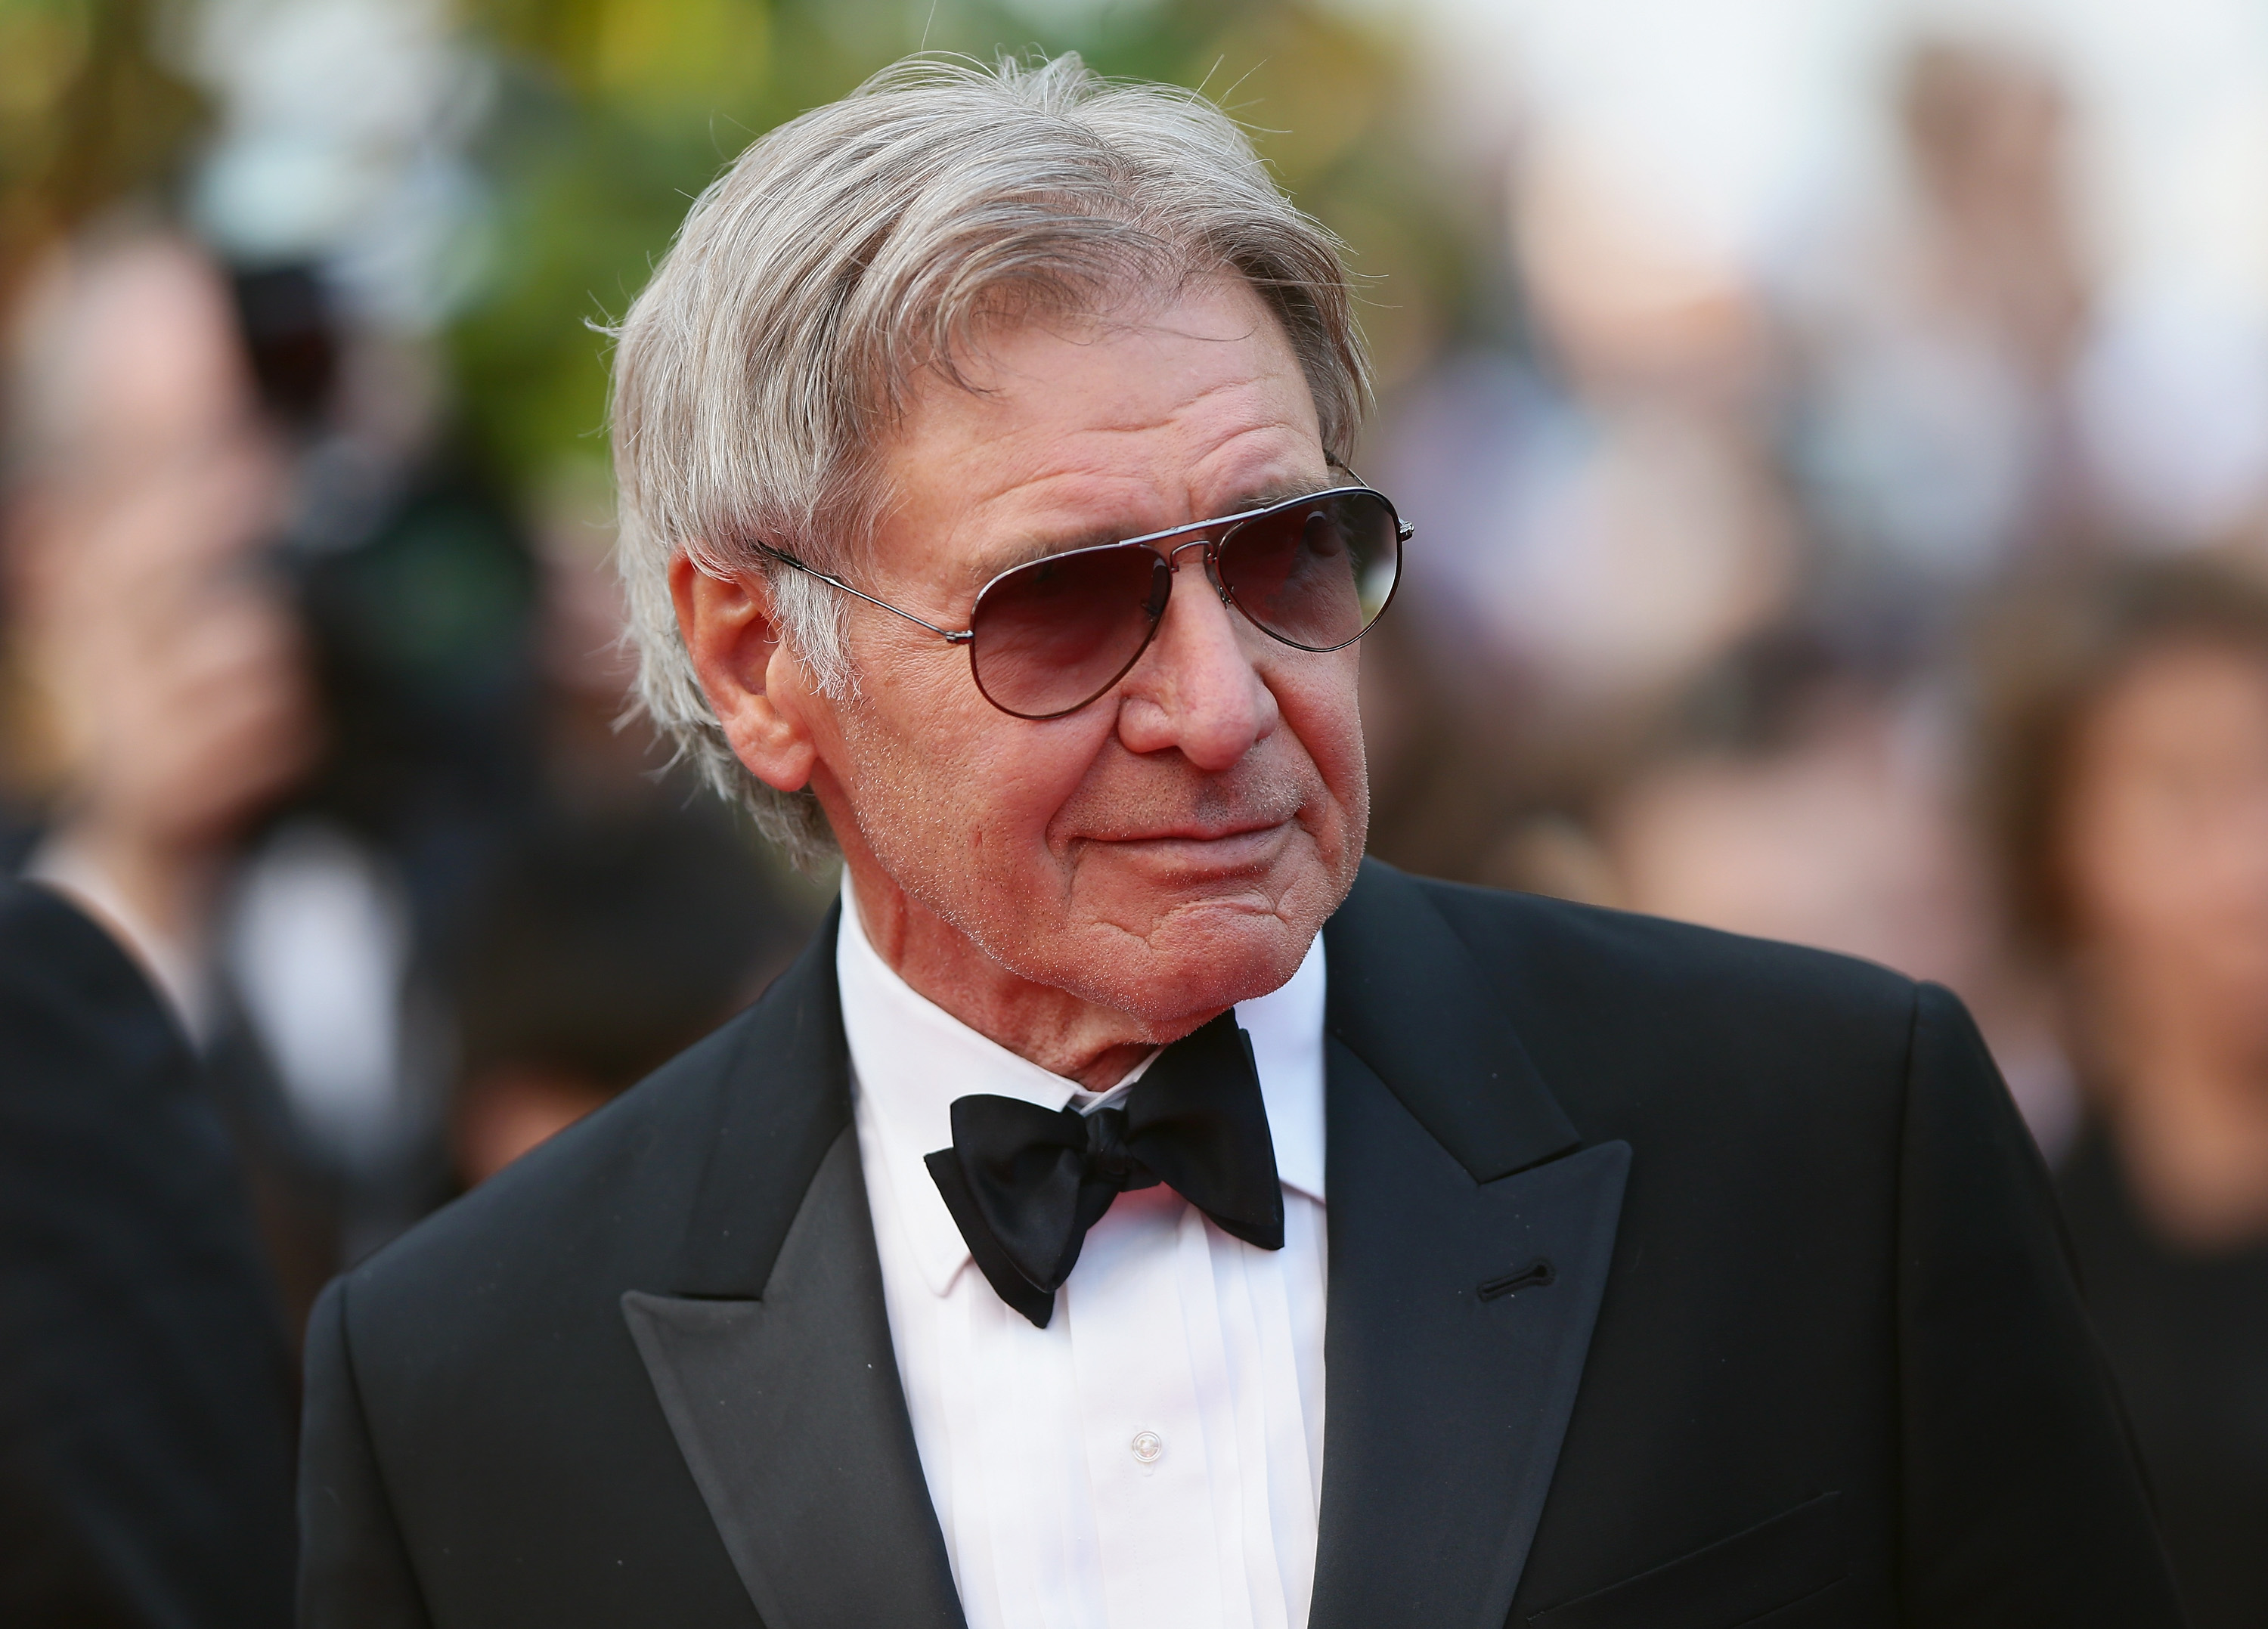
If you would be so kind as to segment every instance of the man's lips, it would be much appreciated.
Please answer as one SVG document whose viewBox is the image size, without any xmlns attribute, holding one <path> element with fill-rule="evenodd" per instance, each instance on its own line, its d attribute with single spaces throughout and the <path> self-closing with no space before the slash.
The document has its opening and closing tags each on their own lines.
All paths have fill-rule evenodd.
<svg viewBox="0 0 2268 1629">
<path fill-rule="evenodd" d="M 1196 822 L 1152 830 L 1094 836 L 1090 841 L 1126 846 L 1223 844 L 1235 840 L 1278 833 L 1291 823 L 1289 817 L 1272 819 L 1252 819 L 1219 822 Z"/>
<path fill-rule="evenodd" d="M 1191 828 L 1172 829 L 1165 832 L 1095 840 L 1088 850 L 1091 858 L 1113 861 L 1163 882 L 1195 883 L 1202 880 L 1255 875 L 1278 865 L 1297 825 L 1290 820 L 1263 824 L 1247 822 L 1194 829 L 1211 835 L 1191 836 Z"/>
</svg>

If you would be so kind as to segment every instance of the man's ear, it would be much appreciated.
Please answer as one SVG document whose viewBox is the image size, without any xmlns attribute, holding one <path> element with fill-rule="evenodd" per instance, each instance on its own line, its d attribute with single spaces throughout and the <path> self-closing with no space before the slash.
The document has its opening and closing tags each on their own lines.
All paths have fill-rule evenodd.
<svg viewBox="0 0 2268 1629">
<path fill-rule="evenodd" d="M 808 714 L 814 699 L 799 665 L 779 639 L 768 589 L 760 579 L 719 578 L 704 571 L 682 552 L 670 563 L 669 582 L 681 633 L 700 683 L 739 760 L 761 780 L 779 791 L 798 791 L 808 782 L 817 756 Z"/>
</svg>

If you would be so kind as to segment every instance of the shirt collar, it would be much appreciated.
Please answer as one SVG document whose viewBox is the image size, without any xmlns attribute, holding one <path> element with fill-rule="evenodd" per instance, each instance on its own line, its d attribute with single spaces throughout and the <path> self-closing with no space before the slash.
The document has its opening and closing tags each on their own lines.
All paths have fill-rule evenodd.
<svg viewBox="0 0 2268 1629">
<path fill-rule="evenodd" d="M 885 1168 L 867 1179 L 887 1181 L 924 1280 L 941 1296 L 969 1259 L 968 1251 L 924 1162 L 925 1155 L 951 1143 L 950 1103 L 960 1095 L 990 1092 L 1057 1110 L 1079 1101 L 1084 1108 L 1112 1101 L 1147 1068 L 1147 1059 L 1103 1096 L 1089 1100 L 1078 1083 L 1049 1072 L 997 1044 L 914 991 L 883 960 L 865 934 L 847 871 L 836 955 L 842 1009 L 859 1109 Z M 1318 933 L 1292 978 L 1274 992 L 1236 1006 L 1237 1021 L 1250 1036 L 1282 1184 L 1320 1203 L 1324 1199 L 1323 1023 L 1326 995 L 1323 940 Z"/>
</svg>

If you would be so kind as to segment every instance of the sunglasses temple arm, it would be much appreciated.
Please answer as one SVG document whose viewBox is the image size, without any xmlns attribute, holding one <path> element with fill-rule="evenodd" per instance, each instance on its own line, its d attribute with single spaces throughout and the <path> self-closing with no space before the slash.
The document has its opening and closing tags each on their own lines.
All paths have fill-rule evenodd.
<svg viewBox="0 0 2268 1629">
<path fill-rule="evenodd" d="M 830 575 L 813 571 L 811 574 L 861 600 L 890 612 L 940 637 L 951 645 L 965 645 L 974 638 L 974 631 L 969 630 L 956 630 L 942 628 L 917 615 L 861 591 Z"/>
<path fill-rule="evenodd" d="M 899 616 L 939 636 L 951 645 L 966 645 L 974 639 L 974 630 L 954 630 L 939 627 L 917 615 L 861 591 L 837 577 L 819 571 L 783 550 L 763 546 L 763 552 L 781 563 L 861 600 Z"/>
</svg>

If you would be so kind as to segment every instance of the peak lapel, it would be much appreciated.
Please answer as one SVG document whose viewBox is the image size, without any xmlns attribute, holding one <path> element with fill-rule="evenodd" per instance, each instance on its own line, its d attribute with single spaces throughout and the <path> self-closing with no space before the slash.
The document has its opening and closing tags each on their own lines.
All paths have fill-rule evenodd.
<svg viewBox="0 0 2268 1629">
<path fill-rule="evenodd" d="M 622 1308 L 672 1429 L 735 1566 L 768 1629 L 862 1629 L 882 1624 L 956 1629 L 964 1622 L 921 1469 L 891 1349 L 855 1133 L 846 1126 L 821 1162 L 759 1301 L 691 1299 L 627 1292 Z"/>
<path fill-rule="evenodd" d="M 1329 1291 L 1325 1468 L 1311 1629 L 1496 1629 L 1504 1623 L 1543 1507 L 1607 1278 L 1631 1154 L 1622 1142 L 1583 1149 L 1462 944 L 1413 882 L 1383 867 L 1367 865 L 1355 892 L 1326 932 L 1331 980 L 1327 1046 Z"/>
<path fill-rule="evenodd" d="M 762 1290 L 818 1166 L 851 1119 L 849 1062 L 835 969 L 840 902 L 828 912 L 806 947 L 759 1000 L 719 1087 L 700 1176 L 691 1190 L 669 1281 L 652 1287 L 678 1294 L 705 1299 L 755 1299 Z"/>
<path fill-rule="evenodd" d="M 806 951 L 766 997 L 727 1074 L 704 1170 L 689 1198 L 682 1241 L 665 1294 L 626 1292 L 621 1308 L 670 1426 L 738 1574 L 768 1629 L 860 1629 L 880 1624 L 960 1628 L 963 1620 L 911 1431 L 893 1353 L 849 1096 L 849 1071 L 834 969 L 836 919 L 831 913 Z"/>
</svg>

